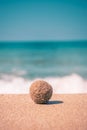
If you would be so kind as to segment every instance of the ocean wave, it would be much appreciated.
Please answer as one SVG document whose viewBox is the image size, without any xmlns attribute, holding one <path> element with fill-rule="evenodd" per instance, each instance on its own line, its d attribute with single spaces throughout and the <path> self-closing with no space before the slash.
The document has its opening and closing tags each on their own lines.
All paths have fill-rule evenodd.
<svg viewBox="0 0 87 130">
<path fill-rule="evenodd" d="M 23 70 L 19 70 L 18 68 L 18 70 L 15 68 L 13 68 L 12 71 L 12 73 L 19 76 L 26 75 L 27 73 L 27 71 Z"/>
<path fill-rule="evenodd" d="M 38 79 L 44 80 L 51 84 L 53 88 L 53 92 L 57 94 L 73 94 L 78 93 L 76 94 L 83 93 L 87 93 L 87 80 L 84 79 L 80 76 L 76 74 L 72 74 L 67 76 L 61 77 L 52 77 L 42 78 L 44 79 L 38 78 L 33 80 L 25 79 L 22 77 L 20 77 L 12 75 L 3 75 L 0 79 L 0 94 L 25 94 L 29 93 L 29 88 L 32 82 L 36 80 L 40 80 Z"/>
</svg>

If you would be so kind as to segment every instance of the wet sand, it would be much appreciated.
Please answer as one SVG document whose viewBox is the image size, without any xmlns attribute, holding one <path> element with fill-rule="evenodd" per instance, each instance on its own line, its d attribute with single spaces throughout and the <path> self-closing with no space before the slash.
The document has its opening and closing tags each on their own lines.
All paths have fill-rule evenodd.
<svg viewBox="0 0 87 130">
<path fill-rule="evenodd" d="M 57 94 L 53 95 L 49 103 L 49 104 L 42 105 L 36 104 L 33 102 L 28 94 L 23 94 L 19 95 L 13 94 L 9 94 L 5 95 L 0 95 L 0 130 L 87 130 L 87 94 Z"/>
</svg>

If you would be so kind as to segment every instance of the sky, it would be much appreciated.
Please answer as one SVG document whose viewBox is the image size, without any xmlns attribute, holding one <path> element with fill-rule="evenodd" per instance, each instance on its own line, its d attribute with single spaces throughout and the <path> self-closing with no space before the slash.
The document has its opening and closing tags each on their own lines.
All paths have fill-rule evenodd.
<svg viewBox="0 0 87 130">
<path fill-rule="evenodd" d="M 48 40 L 52 41 L 63 40 L 87 40 L 87 0 L 0 0 L 0 41 L 44 41 Z"/>
</svg>

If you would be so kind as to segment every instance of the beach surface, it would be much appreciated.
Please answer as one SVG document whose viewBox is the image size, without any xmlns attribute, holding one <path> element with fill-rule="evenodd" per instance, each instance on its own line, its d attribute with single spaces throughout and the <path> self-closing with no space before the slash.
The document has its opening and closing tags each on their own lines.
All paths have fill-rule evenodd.
<svg viewBox="0 0 87 130">
<path fill-rule="evenodd" d="M 8 94 L 2 95 L 1 93 L 0 98 L 0 130 L 87 130 L 87 94 L 57 94 L 53 95 L 49 103 L 44 105 L 35 104 L 31 99 L 29 94 L 19 94 L 21 95 L 13 94 Z"/>
</svg>

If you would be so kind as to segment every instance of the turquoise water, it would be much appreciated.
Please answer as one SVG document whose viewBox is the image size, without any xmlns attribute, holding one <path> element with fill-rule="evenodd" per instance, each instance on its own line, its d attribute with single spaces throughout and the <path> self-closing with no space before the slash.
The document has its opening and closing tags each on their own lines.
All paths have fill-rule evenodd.
<svg viewBox="0 0 87 130">
<path fill-rule="evenodd" d="M 19 76 L 21 75 L 22 77 L 32 79 L 40 77 L 42 78 L 49 77 L 59 77 L 72 74 L 75 73 L 83 77 L 83 78 L 87 78 L 87 41 L 74 41 L 72 42 L 0 42 L 0 76 L 2 76 L 4 74 Z"/>
</svg>

